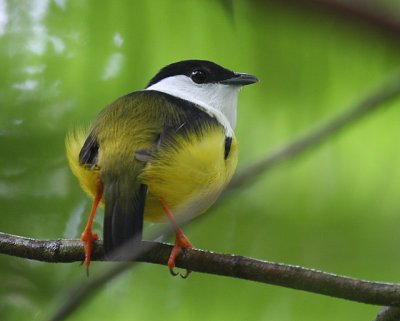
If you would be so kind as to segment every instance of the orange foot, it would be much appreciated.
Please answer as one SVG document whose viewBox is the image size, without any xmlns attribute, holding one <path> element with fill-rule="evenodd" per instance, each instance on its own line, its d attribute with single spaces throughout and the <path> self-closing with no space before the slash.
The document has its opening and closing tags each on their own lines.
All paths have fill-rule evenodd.
<svg viewBox="0 0 400 321">
<path fill-rule="evenodd" d="M 183 232 L 179 229 L 176 232 L 176 237 L 175 244 L 173 248 L 169 257 L 168 264 L 168 265 L 171 275 L 176 276 L 180 273 L 174 271 L 175 265 L 175 261 L 177 257 L 180 253 L 182 249 L 191 249 L 192 245 L 188 239 Z M 186 279 L 190 274 L 193 271 L 187 270 L 186 269 L 186 273 L 184 275 L 180 274 L 182 278 Z"/>
<path fill-rule="evenodd" d="M 93 221 L 98 205 L 102 198 L 103 190 L 103 185 L 100 180 L 97 185 L 97 189 L 90 214 L 88 220 L 87 224 L 81 236 L 81 240 L 82 240 L 84 244 L 85 255 L 85 259 L 86 271 L 88 277 L 89 275 L 89 269 L 92 250 L 94 241 L 99 239 L 97 233 L 92 233 L 92 225 Z"/>
<path fill-rule="evenodd" d="M 99 239 L 98 234 L 96 233 L 92 233 L 91 229 L 85 228 L 81 236 L 81 240 L 82 240 L 84 244 L 85 256 L 85 260 L 84 262 L 86 266 L 86 271 L 88 277 L 89 275 L 89 268 L 91 260 L 91 255 L 94 241 Z"/>
</svg>

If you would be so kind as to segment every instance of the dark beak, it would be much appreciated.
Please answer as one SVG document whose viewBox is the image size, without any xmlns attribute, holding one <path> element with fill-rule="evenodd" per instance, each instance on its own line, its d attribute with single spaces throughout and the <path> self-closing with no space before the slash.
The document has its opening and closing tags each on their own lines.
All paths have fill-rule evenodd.
<svg viewBox="0 0 400 321">
<path fill-rule="evenodd" d="M 231 78 L 220 81 L 219 83 L 227 85 L 232 85 L 243 86 L 255 83 L 259 81 L 257 77 L 249 74 L 243 73 L 235 73 L 233 77 Z"/>
</svg>

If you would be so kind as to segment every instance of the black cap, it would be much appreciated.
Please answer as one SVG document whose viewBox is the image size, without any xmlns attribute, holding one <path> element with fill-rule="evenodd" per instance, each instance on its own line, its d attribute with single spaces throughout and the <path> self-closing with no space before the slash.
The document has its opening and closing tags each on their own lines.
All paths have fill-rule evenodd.
<svg viewBox="0 0 400 321">
<path fill-rule="evenodd" d="M 246 74 L 236 73 L 217 64 L 210 61 L 202 60 L 185 60 L 179 62 L 173 63 L 162 68 L 150 81 L 147 87 L 153 85 L 166 78 L 179 75 L 184 75 L 191 78 L 196 83 L 220 83 L 230 85 L 237 85 L 241 86 L 259 81 L 256 77 Z"/>
</svg>

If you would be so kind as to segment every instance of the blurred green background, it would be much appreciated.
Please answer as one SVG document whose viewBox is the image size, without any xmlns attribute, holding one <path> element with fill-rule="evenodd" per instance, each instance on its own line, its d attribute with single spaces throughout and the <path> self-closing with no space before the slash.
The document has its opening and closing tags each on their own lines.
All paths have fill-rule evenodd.
<svg viewBox="0 0 400 321">
<path fill-rule="evenodd" d="M 144 87 L 149 79 L 163 66 L 171 62 L 192 58 L 212 60 L 234 70 L 256 74 L 262 82 L 247 88 L 240 94 L 237 133 L 240 144 L 239 166 L 243 167 L 322 120 L 337 114 L 364 96 L 400 65 L 400 37 L 332 10 L 283 1 L 161 1 L 88 1 L 46 0 L 14 1 L 0 0 L 0 231 L 37 238 L 78 238 L 84 227 L 91 204 L 68 169 L 64 151 L 64 138 L 67 130 L 77 124 L 89 124 L 102 107 L 121 95 Z M 400 100 L 370 115 L 321 146 L 259 177 L 255 184 L 242 189 L 206 216 L 184 228 L 195 247 L 310 267 L 366 279 L 394 282 L 400 281 L 400 197 L 400 151 L 398 142 L 400 133 Z M 327 320 L 371 320 L 380 308 L 267 285 L 197 273 L 185 281 L 170 277 L 166 267 L 139 263 L 132 269 L 111 282 L 77 312 L 69 320 L 270 320 L 274 321 Z M 42 320 L 59 305 L 62 294 L 74 284 L 87 282 L 84 268 L 77 264 L 50 264 L 0 256 L 0 320 Z M 380 2 L 380 8 L 395 17 L 400 9 L 397 0 Z M 110 264 L 95 262 L 90 269 L 93 276 Z M 102 215 L 97 215 L 95 229 L 101 231 Z"/>
</svg>

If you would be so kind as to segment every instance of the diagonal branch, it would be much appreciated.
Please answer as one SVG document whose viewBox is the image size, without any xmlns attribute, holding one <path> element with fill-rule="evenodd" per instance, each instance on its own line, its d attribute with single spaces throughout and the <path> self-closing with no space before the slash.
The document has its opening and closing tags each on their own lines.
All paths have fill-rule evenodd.
<svg viewBox="0 0 400 321">
<path fill-rule="evenodd" d="M 387 283 L 366 281 L 298 266 L 263 261 L 236 255 L 215 253 L 208 251 L 195 249 L 186 251 L 177 259 L 177 266 L 194 271 L 242 279 L 281 286 L 364 303 L 378 305 L 387 305 L 400 307 L 400 284 Z M 47 262 L 69 262 L 82 261 L 84 257 L 84 250 L 80 240 L 37 240 L 8 234 L 0 233 L 0 253 Z M 137 261 L 166 265 L 172 246 L 168 244 L 144 241 L 142 246 L 146 249 L 138 256 Z M 101 240 L 96 242 L 92 260 L 104 260 Z"/>
<path fill-rule="evenodd" d="M 362 117 L 392 101 L 400 96 L 400 72 L 396 72 L 379 88 L 368 95 L 361 101 L 347 109 L 341 114 L 321 124 L 306 134 L 298 138 L 269 154 L 264 158 L 255 162 L 242 170 L 234 177 L 228 189 L 234 189 L 247 185 L 257 178 L 259 174 L 264 173 L 279 164 L 291 159 L 304 152 L 319 145 L 325 141 L 362 118 Z"/>
</svg>

